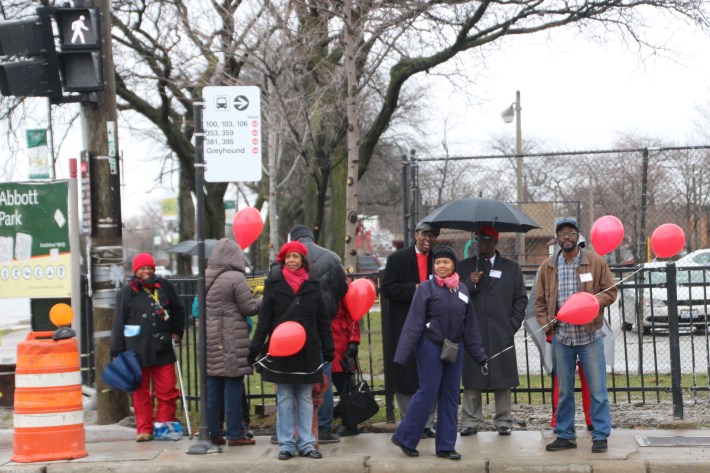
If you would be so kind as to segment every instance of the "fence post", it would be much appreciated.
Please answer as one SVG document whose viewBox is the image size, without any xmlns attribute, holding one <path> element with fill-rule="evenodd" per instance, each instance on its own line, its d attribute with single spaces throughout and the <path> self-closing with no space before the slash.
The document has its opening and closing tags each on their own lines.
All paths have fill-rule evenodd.
<svg viewBox="0 0 710 473">
<path fill-rule="evenodd" d="M 681 371 L 680 354 L 679 331 L 678 309 L 677 296 L 677 271 L 675 262 L 668 262 L 666 265 L 667 287 L 668 319 L 671 378 L 672 386 L 673 413 L 675 419 L 683 419 L 683 404 L 681 384 Z"/>
</svg>

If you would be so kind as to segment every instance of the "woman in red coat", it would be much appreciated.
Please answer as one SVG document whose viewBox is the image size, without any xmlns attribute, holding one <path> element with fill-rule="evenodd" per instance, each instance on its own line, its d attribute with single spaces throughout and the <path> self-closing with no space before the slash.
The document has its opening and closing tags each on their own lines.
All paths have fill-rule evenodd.
<svg viewBox="0 0 710 473">
<path fill-rule="evenodd" d="M 360 338 L 360 330 L 359 323 L 353 319 L 341 300 L 338 312 L 332 321 L 331 326 L 334 345 L 334 359 L 332 365 L 332 380 L 340 399 L 347 395 L 354 386 L 353 376 L 357 368 L 356 363 Z M 338 433 L 341 436 L 357 435 L 359 433 L 357 425 L 347 425 L 343 422 L 344 429 Z"/>
</svg>

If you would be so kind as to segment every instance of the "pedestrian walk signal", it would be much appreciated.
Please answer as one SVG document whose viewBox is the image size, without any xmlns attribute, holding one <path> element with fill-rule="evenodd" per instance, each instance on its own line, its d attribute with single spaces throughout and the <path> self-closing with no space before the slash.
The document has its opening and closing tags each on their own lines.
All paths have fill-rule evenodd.
<svg viewBox="0 0 710 473">
<path fill-rule="evenodd" d="M 98 8 L 56 8 L 53 13 L 58 27 L 60 50 L 58 54 L 60 74 L 64 90 L 71 92 L 94 92 L 103 90 L 103 70 L 101 44 L 101 37 L 100 16 Z"/>
</svg>

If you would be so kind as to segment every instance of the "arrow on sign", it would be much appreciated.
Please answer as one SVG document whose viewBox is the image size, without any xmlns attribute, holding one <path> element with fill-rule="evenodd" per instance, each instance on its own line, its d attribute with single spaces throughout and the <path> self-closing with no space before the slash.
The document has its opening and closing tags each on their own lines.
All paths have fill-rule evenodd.
<svg viewBox="0 0 710 473">
<path fill-rule="evenodd" d="M 249 101 L 248 98 L 242 95 L 238 95 L 233 101 L 233 103 L 236 110 L 241 111 L 245 110 L 249 105 Z"/>
</svg>

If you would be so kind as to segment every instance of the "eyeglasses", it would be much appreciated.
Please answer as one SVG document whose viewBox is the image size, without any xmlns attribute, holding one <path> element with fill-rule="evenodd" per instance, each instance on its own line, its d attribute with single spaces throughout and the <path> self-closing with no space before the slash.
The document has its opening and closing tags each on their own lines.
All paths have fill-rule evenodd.
<svg viewBox="0 0 710 473">
<path fill-rule="evenodd" d="M 494 241 L 495 239 L 494 237 L 486 235 L 481 235 L 478 237 L 479 241 Z"/>
<path fill-rule="evenodd" d="M 571 231 L 567 232 L 558 232 L 557 234 L 557 238 L 561 239 L 568 238 L 573 239 L 571 238 L 576 238 L 579 234 L 578 232 L 574 231 Z"/>
<path fill-rule="evenodd" d="M 425 232 L 416 232 L 423 238 L 433 240 L 437 239 L 437 237 L 434 233 L 427 231 Z"/>
</svg>

